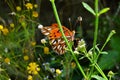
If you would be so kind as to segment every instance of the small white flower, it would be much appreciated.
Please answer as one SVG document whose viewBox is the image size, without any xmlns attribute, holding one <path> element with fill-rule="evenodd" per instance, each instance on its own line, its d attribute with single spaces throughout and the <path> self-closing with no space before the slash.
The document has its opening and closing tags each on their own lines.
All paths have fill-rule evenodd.
<svg viewBox="0 0 120 80">
<path fill-rule="evenodd" d="M 38 58 L 38 61 L 40 61 L 40 58 Z"/>
<path fill-rule="evenodd" d="M 92 51 L 91 50 L 87 53 L 91 55 L 92 55 Z"/>
<path fill-rule="evenodd" d="M 56 74 L 54 74 L 53 76 L 55 79 L 56 75 Z"/>
<path fill-rule="evenodd" d="M 68 20 L 71 22 L 71 18 L 69 16 Z"/>
<path fill-rule="evenodd" d="M 8 14 L 12 15 L 16 15 L 16 13 L 14 12 L 12 12 Z"/>
<path fill-rule="evenodd" d="M 7 63 L 10 64 L 10 62 Z"/>
<path fill-rule="evenodd" d="M 79 51 L 85 53 L 84 52 L 86 51 L 86 44 L 84 40 L 82 38 L 78 43 L 78 45 L 76 49 L 75 47 L 75 51 L 77 51 L 79 52 L 74 52 L 76 53 L 80 52 Z"/>
<path fill-rule="evenodd" d="M 92 56 L 92 51 L 90 49 L 88 52 L 88 56 Z"/>
<path fill-rule="evenodd" d="M 82 17 L 80 15 L 78 18 L 79 21 L 82 21 Z"/>
<path fill-rule="evenodd" d="M 56 58 L 51 58 L 52 61 L 56 60 L 54 59 Z"/>
<path fill-rule="evenodd" d="M 45 39 L 41 39 L 41 43 L 43 44 L 47 43 Z"/>
<path fill-rule="evenodd" d="M 74 53 L 75 54 L 81 54 L 79 52 L 75 50 Z"/>
<path fill-rule="evenodd" d="M 8 52 L 8 48 L 5 48 L 4 50 L 7 54 Z"/>
<path fill-rule="evenodd" d="M 78 46 L 81 48 L 85 47 L 86 45 L 84 40 L 82 38 L 80 42 L 79 40 Z"/>
<path fill-rule="evenodd" d="M 41 64 L 44 66 L 45 70 L 50 70 L 50 65 L 48 62 Z"/>
<path fill-rule="evenodd" d="M 47 77 L 44 77 L 44 80 L 48 80 L 49 76 L 45 76 Z"/>
<path fill-rule="evenodd" d="M 0 54 L 0 59 L 1 61 L 2 57 Z"/>
<path fill-rule="evenodd" d="M 54 73 L 55 71 L 55 69 L 54 68 L 50 68 L 50 72 Z"/>
<path fill-rule="evenodd" d="M 29 2 L 31 0 L 25 0 Z"/>
<path fill-rule="evenodd" d="M 39 24 L 38 27 L 38 29 L 42 29 L 43 27 L 43 25 Z"/>
</svg>

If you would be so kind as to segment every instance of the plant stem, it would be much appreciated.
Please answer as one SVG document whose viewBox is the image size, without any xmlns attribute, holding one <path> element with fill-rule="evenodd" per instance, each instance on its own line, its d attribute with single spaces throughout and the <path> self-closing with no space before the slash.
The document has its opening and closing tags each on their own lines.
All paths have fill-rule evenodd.
<svg viewBox="0 0 120 80">
<path fill-rule="evenodd" d="M 56 19 L 60 29 L 60 31 L 65 41 L 67 46 L 68 46 L 69 49 L 72 54 L 73 57 L 76 62 L 77 65 L 79 69 L 83 75 L 86 80 L 87 78 L 82 68 L 75 55 L 74 56 L 74 52 L 72 50 L 71 46 L 70 46 L 66 37 L 63 31 L 61 23 L 58 15 L 56 7 L 54 1 L 56 0 L 50 0 L 52 4 L 53 9 Z"/>
<path fill-rule="evenodd" d="M 98 0 L 95 0 L 95 14 L 96 12 L 95 19 L 95 28 L 94 35 L 93 48 L 93 61 L 91 59 L 90 61 L 94 64 L 95 61 L 94 60 L 97 60 L 95 59 L 96 53 L 95 52 L 95 48 L 97 41 L 98 29 L 99 20 L 98 11 Z M 91 76 L 94 69 L 94 66 L 92 66 L 92 68 L 90 72 L 90 76 Z"/>
<path fill-rule="evenodd" d="M 101 69 L 97 63 L 95 63 L 95 67 L 104 78 L 105 80 L 109 80 L 108 79 Z"/>
<path fill-rule="evenodd" d="M 95 27 L 94 36 L 93 47 L 94 59 L 95 57 L 95 48 L 97 41 L 98 29 L 99 20 L 98 11 L 98 0 L 95 0 L 95 14 L 96 12 L 95 19 Z"/>
<path fill-rule="evenodd" d="M 95 14 L 96 12 L 95 19 L 95 29 L 94 36 L 93 49 L 93 53 L 94 55 L 92 63 L 95 64 L 95 67 L 102 76 L 107 80 L 108 80 L 106 76 L 99 66 L 96 62 L 97 62 L 95 56 L 96 58 L 95 47 L 97 42 L 98 28 L 99 21 L 99 17 L 98 12 L 99 14 L 98 9 L 98 0 L 95 0 Z"/>
<path fill-rule="evenodd" d="M 112 36 L 116 33 L 115 30 L 112 30 L 108 36 L 107 38 L 100 51 L 102 52 L 102 51 L 106 45 L 110 40 Z"/>
<path fill-rule="evenodd" d="M 96 62 L 97 61 L 101 53 L 106 45 L 110 40 L 112 36 L 116 33 L 115 30 L 112 30 L 109 34 L 105 42 L 99 52 L 96 58 Z"/>
<path fill-rule="evenodd" d="M 97 63 L 91 59 L 92 58 L 87 57 L 93 65 L 92 69 L 94 70 L 94 66 L 96 68 L 99 73 L 103 76 L 105 80 L 108 80 L 106 76 Z M 92 74 L 92 71 L 91 71 L 88 77 L 89 79 Z"/>
</svg>

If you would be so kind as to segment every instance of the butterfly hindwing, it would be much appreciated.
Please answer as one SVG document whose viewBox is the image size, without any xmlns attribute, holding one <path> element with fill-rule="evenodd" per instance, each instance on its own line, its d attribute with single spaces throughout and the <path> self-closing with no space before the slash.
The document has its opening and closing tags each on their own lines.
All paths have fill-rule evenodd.
<svg viewBox="0 0 120 80">
<path fill-rule="evenodd" d="M 65 53 L 66 44 L 64 40 L 60 38 L 56 38 L 56 39 L 50 41 L 52 47 L 55 52 L 60 55 Z"/>
</svg>

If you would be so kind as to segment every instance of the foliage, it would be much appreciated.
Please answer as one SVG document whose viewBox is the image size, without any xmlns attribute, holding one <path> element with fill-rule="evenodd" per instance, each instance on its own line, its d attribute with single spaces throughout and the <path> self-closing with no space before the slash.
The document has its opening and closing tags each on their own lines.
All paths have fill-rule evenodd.
<svg viewBox="0 0 120 80">
<path fill-rule="evenodd" d="M 120 61 L 119 56 L 120 56 L 119 52 L 120 52 L 119 42 L 120 38 L 115 36 L 116 37 L 110 38 L 116 33 L 115 30 L 112 30 L 105 39 L 105 42 L 99 47 L 98 42 L 97 44 L 98 36 L 99 24 L 99 20 L 102 14 L 106 13 L 106 12 L 111 9 L 107 8 L 104 8 L 100 10 L 99 11 L 98 4 L 98 0 L 95 0 L 95 10 L 88 5 L 87 3 L 83 2 L 82 3 L 84 8 L 89 12 L 95 17 L 95 22 L 94 26 L 95 30 L 94 33 L 94 37 L 93 46 L 88 50 L 86 46 L 86 43 L 84 39 L 77 41 L 77 46 L 73 51 L 72 46 L 74 46 L 74 41 L 73 43 L 69 43 L 65 35 L 64 34 L 59 16 L 56 8 L 55 1 L 56 0 L 50 0 L 56 20 L 58 24 L 63 37 L 68 47 L 67 46 L 67 51 L 64 55 L 60 55 L 54 54 L 55 52 L 50 48 L 50 44 L 48 42 L 46 38 L 39 41 L 38 41 L 40 44 L 37 43 L 36 38 L 36 33 L 38 29 L 37 27 L 40 27 L 39 16 L 40 15 L 38 9 L 39 7 L 37 3 L 33 3 L 29 1 L 25 1 L 21 2 L 20 1 L 21 5 L 14 5 L 15 2 L 13 0 L 11 1 L 7 0 L 6 2 L 11 10 L 12 12 L 8 14 L 11 16 L 11 20 L 8 24 L 4 19 L 0 18 L 1 22 L 0 27 L 0 79 L 3 80 L 10 80 L 8 79 L 15 80 L 82 80 L 80 79 L 90 80 L 94 79 L 99 80 L 110 80 L 114 78 L 115 74 L 111 69 Z M 110 46 L 113 50 L 104 51 L 105 46 L 107 45 L 110 40 Z M 84 66 L 81 62 L 83 59 L 83 62 L 85 58 L 90 63 Z M 105 74 L 104 70 L 109 70 Z"/>
</svg>

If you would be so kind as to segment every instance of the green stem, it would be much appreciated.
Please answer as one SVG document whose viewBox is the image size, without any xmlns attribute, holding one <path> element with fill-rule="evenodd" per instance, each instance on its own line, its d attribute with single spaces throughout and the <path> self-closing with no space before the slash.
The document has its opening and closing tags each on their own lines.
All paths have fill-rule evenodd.
<svg viewBox="0 0 120 80">
<path fill-rule="evenodd" d="M 65 41 L 67 46 L 68 46 L 69 49 L 72 54 L 73 57 L 76 62 L 77 65 L 79 69 L 83 75 L 86 80 L 87 78 L 82 68 L 75 55 L 74 56 L 74 52 L 72 50 L 71 46 L 70 46 L 66 37 L 63 31 L 61 23 L 58 15 L 56 7 L 54 1 L 56 0 L 50 0 L 52 4 L 53 9 L 56 19 L 60 29 L 60 31 Z"/>
<path fill-rule="evenodd" d="M 108 80 L 106 76 L 97 63 L 92 60 L 91 58 L 87 57 L 93 65 L 92 69 L 94 70 L 94 66 L 96 68 L 99 73 L 103 76 L 105 80 Z M 91 71 L 88 77 L 91 78 L 89 77 L 93 74 L 92 73 Z"/>
<path fill-rule="evenodd" d="M 97 63 L 95 63 L 95 67 L 104 78 L 105 80 L 109 80 L 108 79 L 106 76 Z"/>
<path fill-rule="evenodd" d="M 99 52 L 96 58 L 96 62 L 97 61 L 101 53 L 106 45 L 110 40 L 112 36 L 116 33 L 115 30 L 112 30 L 108 36 L 105 42 Z"/>
<path fill-rule="evenodd" d="M 96 54 L 95 52 L 95 48 L 97 41 L 98 30 L 99 18 L 96 14 L 95 25 L 95 29 L 94 36 L 93 47 L 94 59 Z"/>
<path fill-rule="evenodd" d="M 92 63 L 95 64 L 95 67 L 102 76 L 107 80 L 108 80 L 104 73 L 96 62 L 97 62 L 95 56 L 96 58 L 95 47 L 97 42 L 98 28 L 99 21 L 99 17 L 98 12 L 99 14 L 98 9 L 98 0 L 95 0 L 95 14 L 96 12 L 95 19 L 95 29 L 94 36 L 93 49 L 93 53 L 94 55 Z"/>
<path fill-rule="evenodd" d="M 105 42 L 100 51 L 102 51 L 106 45 L 110 40 L 112 36 L 116 33 L 115 30 L 112 30 L 108 36 Z"/>
<path fill-rule="evenodd" d="M 95 13 L 96 11 L 95 20 L 95 28 L 94 35 L 93 48 L 93 59 L 92 57 L 93 61 L 94 62 L 91 61 L 94 65 L 95 55 L 96 57 L 95 48 L 97 41 L 98 29 L 99 20 L 98 11 L 98 0 L 95 0 Z M 91 76 L 93 72 L 94 68 L 94 66 L 92 66 L 89 76 Z M 95 68 L 97 68 L 96 66 Z"/>
<path fill-rule="evenodd" d="M 95 53 L 95 48 L 97 41 L 98 29 L 99 20 L 98 11 L 98 0 L 95 0 L 95 14 L 96 12 L 95 19 L 95 27 L 94 36 L 93 47 L 94 59 L 96 54 Z"/>
<path fill-rule="evenodd" d="M 95 10 L 96 14 L 95 19 L 95 28 L 94 35 L 93 48 L 93 52 L 94 56 L 93 54 L 93 60 L 95 60 L 96 53 L 95 52 L 95 48 L 97 40 L 98 30 L 99 19 L 98 12 L 98 0 L 95 0 Z M 94 69 L 94 67 L 93 65 L 91 72 L 90 71 L 90 76 L 91 76 Z"/>
</svg>

